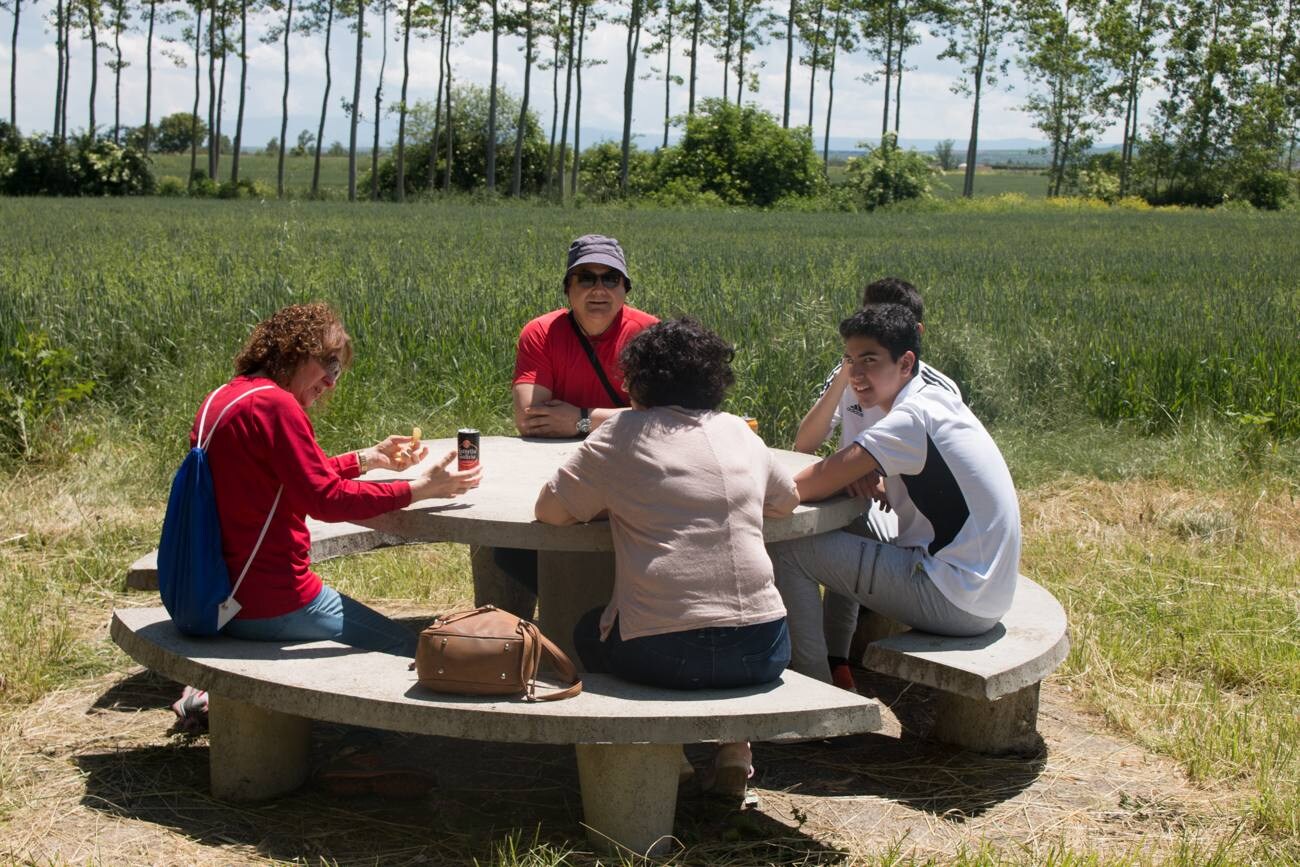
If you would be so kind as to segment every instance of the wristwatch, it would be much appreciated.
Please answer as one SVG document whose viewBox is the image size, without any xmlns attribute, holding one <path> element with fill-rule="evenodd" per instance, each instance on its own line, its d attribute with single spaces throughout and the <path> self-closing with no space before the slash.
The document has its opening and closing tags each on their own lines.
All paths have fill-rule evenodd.
<svg viewBox="0 0 1300 867">
<path fill-rule="evenodd" d="M 586 408 L 580 408 L 580 417 L 576 424 L 576 431 L 579 436 L 587 436 L 591 430 L 591 425 L 590 410 Z"/>
</svg>

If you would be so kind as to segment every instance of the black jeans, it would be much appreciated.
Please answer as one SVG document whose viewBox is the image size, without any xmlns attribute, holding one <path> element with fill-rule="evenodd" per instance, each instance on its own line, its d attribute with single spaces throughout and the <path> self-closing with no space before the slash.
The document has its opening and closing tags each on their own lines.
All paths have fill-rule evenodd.
<svg viewBox="0 0 1300 867">
<path fill-rule="evenodd" d="M 790 640 L 784 617 L 767 623 L 740 627 L 711 627 L 622 640 L 617 620 L 608 639 L 602 642 L 599 636 L 599 622 L 604 608 L 596 608 L 584 615 L 575 627 L 574 645 L 587 671 L 612 673 L 626 680 L 658 687 L 678 689 L 719 689 L 755 685 L 777 680 L 790 661 Z"/>
</svg>

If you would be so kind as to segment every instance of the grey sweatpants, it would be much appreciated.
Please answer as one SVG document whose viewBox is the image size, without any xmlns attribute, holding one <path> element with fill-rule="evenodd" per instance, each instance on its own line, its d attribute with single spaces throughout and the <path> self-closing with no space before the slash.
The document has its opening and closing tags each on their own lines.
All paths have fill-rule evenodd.
<svg viewBox="0 0 1300 867">
<path fill-rule="evenodd" d="M 922 549 L 900 547 L 844 531 L 840 531 L 769 545 L 777 586 L 785 604 L 792 647 L 790 669 L 829 683 L 830 679 L 820 584 L 825 586 L 828 594 L 841 594 L 882 615 L 920 630 L 942 635 L 963 636 L 982 634 L 996 625 L 997 619 L 976 617 L 954 606 L 937 588 L 922 567 Z"/>
</svg>

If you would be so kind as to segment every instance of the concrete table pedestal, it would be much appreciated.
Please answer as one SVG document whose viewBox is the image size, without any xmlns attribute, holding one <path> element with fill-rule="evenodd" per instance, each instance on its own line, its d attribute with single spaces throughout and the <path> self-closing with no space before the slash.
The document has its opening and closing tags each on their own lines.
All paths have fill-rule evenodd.
<svg viewBox="0 0 1300 867">
<path fill-rule="evenodd" d="M 221 800 L 238 801 L 264 800 L 295 790 L 306 781 L 310 769 L 311 719 L 273 711 L 233 699 L 209 694 L 210 770 L 210 785 L 213 796 Z"/>
<path fill-rule="evenodd" d="M 642 855 L 662 854 L 671 848 L 680 762 L 682 747 L 674 744 L 576 744 L 576 751 L 585 825 L 588 829 L 588 840 L 600 851 L 615 852 L 621 847 Z"/>
</svg>

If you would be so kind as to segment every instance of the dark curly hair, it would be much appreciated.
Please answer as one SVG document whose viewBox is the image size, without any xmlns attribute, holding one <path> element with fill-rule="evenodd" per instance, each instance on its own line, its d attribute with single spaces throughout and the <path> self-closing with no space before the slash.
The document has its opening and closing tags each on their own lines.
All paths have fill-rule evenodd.
<svg viewBox="0 0 1300 867">
<path fill-rule="evenodd" d="M 918 323 L 924 322 L 924 305 L 921 295 L 914 285 L 904 279 L 890 276 L 878 279 L 867 285 L 864 290 L 862 303 L 863 307 L 875 304 L 889 303 L 900 304 L 908 308 L 914 315 Z"/>
<path fill-rule="evenodd" d="M 921 357 L 921 339 L 916 317 L 909 308 L 901 304 L 886 303 L 868 306 L 842 321 L 839 327 L 841 337 L 846 340 L 856 336 L 872 338 L 888 351 L 893 361 L 897 361 L 906 351 L 912 351 L 918 361 Z"/>
<path fill-rule="evenodd" d="M 234 360 L 236 375 L 263 374 L 283 386 L 287 385 L 301 364 L 311 358 L 321 360 L 336 354 L 345 370 L 350 366 L 353 355 L 351 340 L 335 311 L 323 301 L 284 307 L 256 325 L 244 346 Z"/>
<path fill-rule="evenodd" d="M 736 381 L 730 365 L 735 350 L 718 335 L 693 318 L 685 317 L 661 322 L 644 330 L 629 342 L 622 351 L 620 360 L 627 392 L 643 407 L 674 405 L 690 409 L 714 410 L 721 404 L 727 390 Z"/>
</svg>

